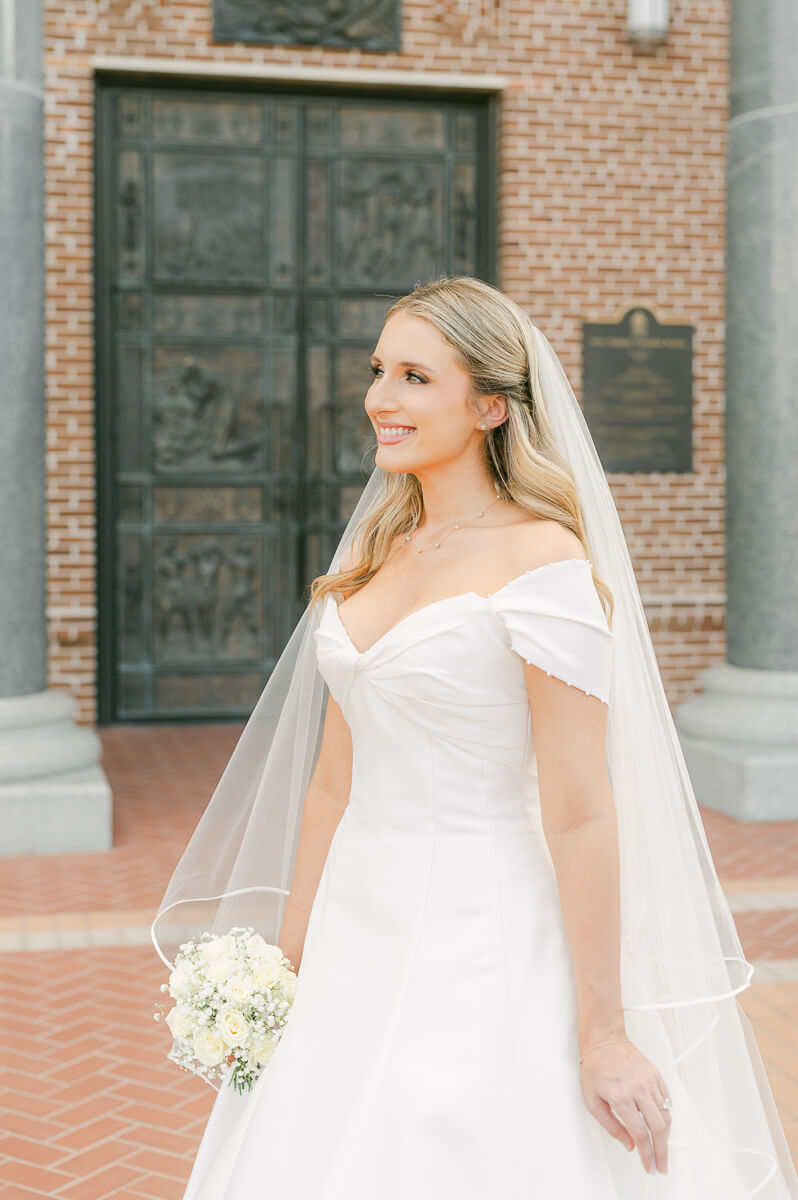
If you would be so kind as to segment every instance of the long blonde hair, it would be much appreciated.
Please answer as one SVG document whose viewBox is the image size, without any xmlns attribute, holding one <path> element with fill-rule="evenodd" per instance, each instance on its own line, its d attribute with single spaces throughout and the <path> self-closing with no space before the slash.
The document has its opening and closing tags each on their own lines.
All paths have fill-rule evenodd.
<svg viewBox="0 0 798 1200">
<path fill-rule="evenodd" d="M 592 561 L 577 490 L 569 464 L 556 447 L 538 380 L 531 377 L 536 365 L 532 320 L 515 302 L 498 289 L 475 277 L 441 274 L 437 279 L 417 286 L 387 309 L 385 321 L 397 312 L 422 318 L 434 325 L 450 345 L 474 384 L 469 403 L 482 394 L 502 394 L 506 397 L 507 418 L 495 428 L 488 429 L 483 440 L 485 460 L 497 492 L 539 519 L 555 520 L 578 536 Z M 378 500 L 356 531 L 350 553 L 352 567 L 319 576 L 311 583 L 310 607 L 334 590 L 346 597 L 369 581 L 385 560 L 397 537 L 413 529 L 423 513 L 423 493 L 417 477 L 409 472 L 388 473 Z M 610 590 L 593 568 L 593 578 L 611 624 L 614 601 Z"/>
</svg>

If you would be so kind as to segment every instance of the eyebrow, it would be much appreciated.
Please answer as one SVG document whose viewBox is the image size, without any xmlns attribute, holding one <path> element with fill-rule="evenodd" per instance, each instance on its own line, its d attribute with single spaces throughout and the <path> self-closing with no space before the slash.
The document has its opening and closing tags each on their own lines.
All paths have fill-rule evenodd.
<svg viewBox="0 0 798 1200">
<path fill-rule="evenodd" d="M 416 367 L 429 372 L 432 372 L 432 368 L 420 363 L 407 361 L 402 361 L 398 365 L 406 367 Z M 376 359 L 379 363 L 381 361 L 376 354 L 372 353 L 370 359 Z"/>
</svg>

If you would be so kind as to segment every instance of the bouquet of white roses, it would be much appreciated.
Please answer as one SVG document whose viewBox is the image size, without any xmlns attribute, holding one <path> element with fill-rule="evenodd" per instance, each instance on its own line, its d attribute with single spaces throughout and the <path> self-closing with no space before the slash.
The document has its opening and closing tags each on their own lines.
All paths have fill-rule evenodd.
<svg viewBox="0 0 798 1200">
<path fill-rule="evenodd" d="M 293 1001 L 297 978 L 292 966 L 278 946 L 269 943 L 251 928 L 235 927 L 222 937 L 205 933 L 181 946 L 167 984 L 160 985 L 177 1002 L 164 1016 L 174 1040 L 168 1059 L 210 1081 L 215 1077 L 227 1077 L 240 1093 L 251 1086 L 269 1060 L 281 1036 Z M 157 1004 L 156 1021 L 165 1013 Z"/>
</svg>

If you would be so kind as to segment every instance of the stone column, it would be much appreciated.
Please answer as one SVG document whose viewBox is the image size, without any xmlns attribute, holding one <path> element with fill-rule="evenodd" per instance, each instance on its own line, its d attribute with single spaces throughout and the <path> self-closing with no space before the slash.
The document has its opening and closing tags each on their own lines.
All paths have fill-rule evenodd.
<svg viewBox="0 0 798 1200">
<path fill-rule="evenodd" d="M 111 797 L 107 781 L 99 765 L 100 743 L 95 731 L 73 725 L 74 700 L 67 691 L 47 690 L 47 642 L 45 612 L 44 300 L 43 113 L 40 0 L 0 0 L 0 855 L 97 849 L 111 846 Z"/>
<path fill-rule="evenodd" d="M 730 109 L 727 188 L 726 403 L 728 574 L 727 628 L 728 661 L 703 672 L 704 694 L 680 706 L 675 721 L 698 799 L 707 806 L 744 820 L 798 818 L 798 70 L 798 5 L 795 0 L 731 0 Z"/>
</svg>

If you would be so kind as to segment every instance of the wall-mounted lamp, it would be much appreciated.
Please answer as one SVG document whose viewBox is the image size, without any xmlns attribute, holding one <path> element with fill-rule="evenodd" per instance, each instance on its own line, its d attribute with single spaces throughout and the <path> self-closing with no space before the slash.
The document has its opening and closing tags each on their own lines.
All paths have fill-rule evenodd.
<svg viewBox="0 0 798 1200">
<path fill-rule="evenodd" d="M 627 33 L 632 40 L 644 42 L 662 40 L 667 36 L 668 28 L 668 0 L 627 0 Z"/>
</svg>

